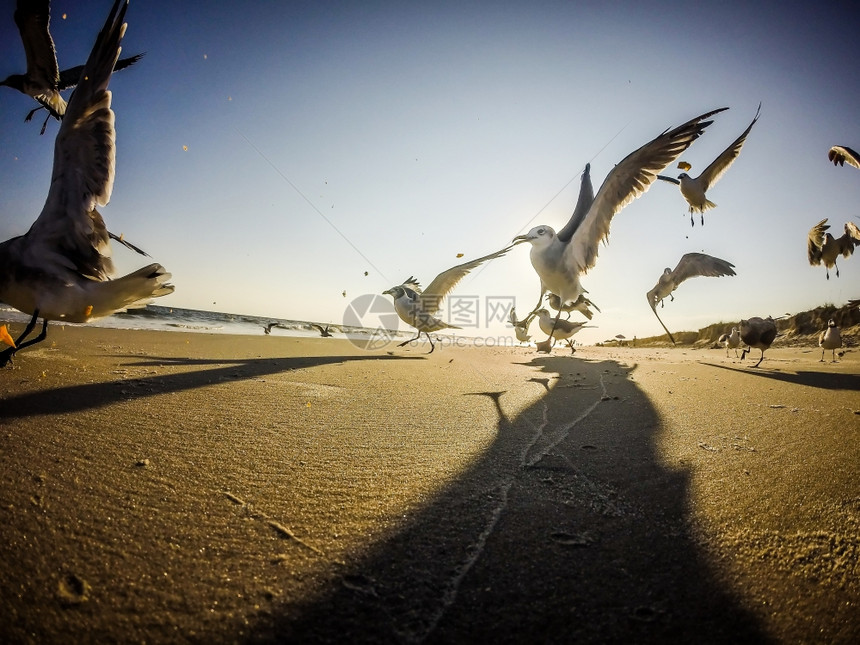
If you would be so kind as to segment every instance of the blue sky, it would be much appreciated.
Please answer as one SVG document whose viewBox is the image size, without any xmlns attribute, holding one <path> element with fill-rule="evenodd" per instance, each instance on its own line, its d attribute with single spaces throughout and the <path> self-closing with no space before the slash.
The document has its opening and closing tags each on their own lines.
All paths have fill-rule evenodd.
<svg viewBox="0 0 860 645">
<path fill-rule="evenodd" d="M 673 332 L 756 315 L 777 315 L 860 297 L 860 257 L 843 260 L 838 280 L 806 261 L 806 231 L 826 216 L 839 235 L 846 220 L 860 215 L 860 171 L 829 165 L 826 152 L 833 143 L 860 147 L 860 67 L 851 48 L 860 20 L 850 3 L 790 6 L 751 2 L 716 6 L 674 2 L 480 3 L 208 2 L 204 13 L 183 3 L 131 0 L 122 55 L 146 51 L 143 61 L 111 80 L 118 135 L 117 176 L 111 203 L 102 210 L 109 228 L 141 246 L 172 272 L 176 291 L 158 304 L 339 323 L 352 297 L 382 291 L 414 274 L 424 285 L 453 264 L 497 250 L 536 223 L 562 227 L 573 209 L 582 168 L 590 161 L 596 188 L 616 162 L 664 130 L 712 108 L 730 107 L 683 157 L 696 175 L 748 125 L 761 101 L 763 112 L 736 163 L 708 195 L 719 206 L 692 229 L 678 188 L 661 182 L 614 218 L 610 238 L 583 284 L 602 311 L 578 338 L 588 344 L 620 333 L 640 337 L 662 333 L 644 295 L 685 252 L 703 251 L 736 264 L 736 278 L 698 278 L 682 285 L 660 314 Z M 0 92 L 0 240 L 24 233 L 42 208 L 50 180 L 56 122 L 39 138 L 37 123 L 24 124 L 29 99 L 4 88 Z M 462 281 L 454 295 L 515 297 L 522 314 L 536 301 L 538 284 L 525 244 Z M 62 67 L 84 62 L 111 2 L 53 1 L 51 27 Z M 25 69 L 23 52 L 7 1 L 0 25 L 0 77 Z M 121 272 L 137 268 L 139 259 L 119 248 L 114 253 Z M 505 330 L 481 322 L 470 334 L 497 335 Z"/>
</svg>

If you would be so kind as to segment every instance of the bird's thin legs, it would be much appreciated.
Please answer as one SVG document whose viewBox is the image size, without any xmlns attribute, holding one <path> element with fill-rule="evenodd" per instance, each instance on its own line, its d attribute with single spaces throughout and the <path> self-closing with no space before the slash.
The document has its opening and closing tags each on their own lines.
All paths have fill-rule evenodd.
<svg viewBox="0 0 860 645">
<path fill-rule="evenodd" d="M 407 340 L 397 345 L 397 347 L 402 347 L 410 343 L 420 339 L 421 331 L 418 331 L 418 334 L 413 338 Z M 429 334 L 428 337 L 429 339 Z M 432 345 L 432 340 L 431 343 Z"/>
<path fill-rule="evenodd" d="M 435 346 L 429 333 L 425 332 L 425 334 L 427 337 L 431 345 L 431 350 L 427 353 L 429 354 L 434 352 Z M 420 337 L 420 333 L 419 331 L 419 335 Z"/>
<path fill-rule="evenodd" d="M 11 362 L 13 355 L 19 350 L 42 341 L 46 338 L 48 321 L 45 318 L 42 330 L 39 336 L 26 342 L 23 341 L 34 329 L 38 319 L 39 313 L 39 309 L 35 310 L 31 319 L 21 335 L 15 341 L 15 348 L 11 347 L 1 352 L 0 353 L 0 367 L 4 367 L 7 363 Z"/>
</svg>

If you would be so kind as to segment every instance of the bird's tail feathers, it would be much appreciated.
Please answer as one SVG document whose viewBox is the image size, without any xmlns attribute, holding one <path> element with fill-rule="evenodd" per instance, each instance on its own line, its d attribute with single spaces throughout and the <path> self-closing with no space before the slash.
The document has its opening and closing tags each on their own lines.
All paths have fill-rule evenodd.
<svg viewBox="0 0 860 645">
<path fill-rule="evenodd" d="M 96 287 L 91 290 L 92 297 L 90 318 L 99 318 L 125 309 L 143 307 L 155 298 L 170 294 L 174 291 L 174 285 L 167 283 L 171 276 L 160 264 L 151 264 L 132 273 L 117 279 L 96 283 Z"/>
</svg>

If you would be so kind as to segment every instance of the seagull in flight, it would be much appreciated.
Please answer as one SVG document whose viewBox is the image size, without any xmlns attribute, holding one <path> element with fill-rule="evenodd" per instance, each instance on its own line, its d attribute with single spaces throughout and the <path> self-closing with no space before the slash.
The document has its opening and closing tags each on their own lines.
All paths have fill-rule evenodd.
<svg viewBox="0 0 860 645">
<path fill-rule="evenodd" d="M 852 149 L 846 146 L 835 145 L 831 147 L 828 153 L 828 159 L 836 166 L 842 166 L 846 163 L 856 168 L 860 169 L 860 155 Z"/>
<path fill-rule="evenodd" d="M 710 277 L 735 276 L 734 265 L 724 260 L 702 253 L 686 253 L 680 260 L 674 270 L 665 268 L 656 285 L 646 295 L 649 304 L 658 320 L 666 331 L 672 343 L 676 344 L 674 338 L 657 313 L 656 306 L 658 301 L 663 308 L 663 300 L 667 296 L 673 301 L 673 291 L 677 289 L 679 285 L 688 279 L 701 276 Z"/>
<path fill-rule="evenodd" d="M 415 277 L 410 277 L 400 285 L 395 286 L 383 292 L 384 295 L 391 295 L 394 300 L 394 307 L 400 319 L 416 329 L 418 334 L 414 337 L 397 345 L 401 347 L 419 339 L 423 332 L 431 343 L 430 354 L 436 348 L 429 333 L 443 329 L 459 329 L 459 327 L 447 323 L 436 317 L 443 299 L 460 281 L 464 276 L 484 262 L 503 256 L 511 249 L 513 244 L 499 251 L 453 267 L 437 275 L 423 292 Z"/>
<path fill-rule="evenodd" d="M 860 229 L 852 222 L 846 222 L 844 226 L 844 233 L 840 238 L 835 238 L 827 231 L 831 227 L 827 223 L 827 217 L 813 227 L 808 234 L 808 258 L 810 265 L 815 266 L 823 263 L 826 268 L 826 276 L 829 281 L 829 268 L 835 267 L 837 277 L 839 277 L 839 271 L 835 261 L 840 255 L 846 258 L 851 256 L 855 246 L 860 245 Z"/>
<path fill-rule="evenodd" d="M 311 323 L 311 326 L 319 331 L 322 337 L 333 337 L 333 334 L 329 330 L 329 326 L 328 324 L 324 327 L 316 323 Z"/>
<path fill-rule="evenodd" d="M 777 334 L 777 329 L 774 320 L 770 317 L 763 319 L 759 317 L 753 317 L 747 320 L 742 320 L 739 322 L 741 341 L 749 346 L 742 351 L 741 360 L 744 360 L 746 354 L 750 352 L 752 347 L 761 349 L 761 356 L 758 362 L 752 367 L 758 367 L 762 361 L 764 351 L 769 348 L 775 339 Z"/>
<path fill-rule="evenodd" d="M 737 358 L 737 348 L 740 344 L 740 335 L 737 327 L 732 327 L 730 334 L 723 334 L 719 337 L 718 342 L 726 347 L 726 354 L 727 358 L 729 355 L 728 351 L 730 348 L 735 350 L 735 354 Z"/>
<path fill-rule="evenodd" d="M 694 227 L 693 212 L 699 212 L 702 226 L 704 223 L 703 212 L 717 205 L 706 198 L 706 193 L 726 172 L 739 155 L 746 139 L 753 126 L 759 118 L 761 105 L 760 104 L 753 120 L 743 133 L 727 148 L 696 178 L 692 178 L 685 172 L 680 174 L 677 180 L 660 174 L 659 179 L 680 185 L 680 191 L 688 203 L 691 223 Z M 685 164 L 679 167 L 689 169 L 689 164 Z"/>
<path fill-rule="evenodd" d="M 695 141 L 713 121 L 708 118 L 728 108 L 722 108 L 698 116 L 675 128 L 664 132 L 627 156 L 612 169 L 594 197 L 590 176 L 590 164 L 586 165 L 582 176 L 580 194 L 570 221 L 557 233 L 551 226 L 541 225 L 532 228 L 527 234 L 515 236 L 513 244 L 527 242 L 531 243 L 530 260 L 540 279 L 540 297 L 534 312 L 541 306 L 544 294 L 548 291 L 559 298 L 561 303 L 576 302 L 585 291 L 580 282 L 580 276 L 595 265 L 600 241 L 608 238 L 612 218 L 632 201 L 646 192 L 657 176 Z"/>
<path fill-rule="evenodd" d="M 18 350 L 45 339 L 49 320 L 82 323 L 134 306 L 142 306 L 151 299 L 171 293 L 175 288 L 167 282 L 171 276 L 160 264 L 152 264 L 117 279 L 110 279 L 113 269 L 110 253 L 110 236 L 96 207 L 108 204 L 113 186 L 115 167 L 115 141 L 114 114 L 110 107 L 111 95 L 107 88 L 126 26 L 123 21 L 129 0 L 116 0 L 87 61 L 83 77 L 70 101 L 56 138 L 52 181 L 43 210 L 27 233 L 0 243 L 0 300 L 32 316 L 22 335 L 15 340 Z M 34 329 L 40 316 L 43 320 L 41 335 L 23 342 Z M 9 348 L 0 353 L 0 367 L 9 362 L 15 349 Z"/>
<path fill-rule="evenodd" d="M 14 14 L 14 19 L 19 31 L 26 55 L 27 70 L 25 74 L 14 74 L 1 81 L 0 85 L 15 89 L 35 99 L 41 105 L 28 113 L 24 121 L 30 121 L 37 110 L 45 108 L 49 114 L 42 127 L 40 134 L 44 134 L 48 120 L 53 116 L 60 121 L 66 110 L 66 102 L 60 94 L 61 91 L 74 88 L 80 82 L 84 69 L 83 65 L 60 71 L 58 65 L 54 43 L 49 30 L 50 0 L 18 0 Z M 144 55 L 141 53 L 115 62 L 114 71 L 119 71 L 137 62 Z"/>
</svg>

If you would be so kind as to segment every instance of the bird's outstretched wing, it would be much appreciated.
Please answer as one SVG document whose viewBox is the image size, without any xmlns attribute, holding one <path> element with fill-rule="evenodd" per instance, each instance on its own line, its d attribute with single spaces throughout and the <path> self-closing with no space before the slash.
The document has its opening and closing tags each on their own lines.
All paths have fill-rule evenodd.
<svg viewBox="0 0 860 645">
<path fill-rule="evenodd" d="M 59 73 L 54 44 L 49 30 L 50 0 L 18 0 L 14 14 L 14 19 L 20 33 L 26 56 L 27 76 L 32 83 L 44 89 L 44 93 L 34 97 L 38 101 L 56 113 L 61 114 L 65 103 L 56 90 L 59 79 Z"/>
<path fill-rule="evenodd" d="M 822 252 L 826 232 L 830 227 L 825 223 L 828 221 L 826 217 L 813 227 L 808 234 L 807 246 L 809 263 L 814 266 L 821 264 Z"/>
<path fill-rule="evenodd" d="M 701 276 L 710 277 L 731 276 L 736 275 L 734 270 L 734 265 L 726 261 L 716 257 L 701 253 L 686 253 L 680 260 L 678 264 L 672 272 L 672 280 L 674 284 L 678 285 L 690 278 Z"/>
<path fill-rule="evenodd" d="M 846 235 L 850 236 L 853 240 L 855 245 L 860 244 L 860 229 L 857 225 L 850 221 L 847 221 L 844 227 L 844 231 Z"/>
<path fill-rule="evenodd" d="M 729 108 L 722 108 L 701 115 L 673 129 L 665 132 L 630 154 L 614 167 L 602 184 L 590 208 L 565 249 L 565 263 L 582 273 L 595 265 L 599 241 L 608 239 L 611 218 L 632 201 L 646 192 L 657 176 L 695 141 L 712 122 L 708 118 Z"/>
<path fill-rule="evenodd" d="M 421 294 L 422 306 L 427 313 L 434 315 L 439 309 L 442 300 L 460 281 L 464 276 L 484 262 L 504 256 L 514 245 L 509 245 L 501 250 L 479 258 L 453 267 L 437 275 L 434 279 Z"/>
<path fill-rule="evenodd" d="M 593 188 L 590 176 L 590 164 L 586 164 L 585 168 L 582 174 L 580 191 L 574 211 L 569 221 L 557 234 L 558 239 L 565 243 L 569 242 L 574 233 L 586 216 L 594 200 L 594 195 Z"/>
<path fill-rule="evenodd" d="M 51 187 L 41 214 L 28 232 L 30 252 L 43 260 L 59 262 L 95 279 L 106 279 L 113 269 L 109 256 L 109 236 L 103 220 L 96 208 L 108 203 L 114 182 L 115 148 L 114 114 L 111 108 L 111 95 L 107 88 L 111 73 L 120 51 L 119 44 L 125 31 L 124 16 L 129 0 L 116 0 L 89 56 L 82 79 L 70 101 L 56 139 Z"/>
<path fill-rule="evenodd" d="M 852 149 L 846 146 L 837 145 L 830 148 L 828 152 L 828 159 L 835 165 L 841 166 L 847 163 L 856 168 L 860 169 L 860 155 Z"/>
<path fill-rule="evenodd" d="M 74 88 L 78 84 L 84 69 L 84 65 L 79 65 L 59 72 L 59 77 L 58 90 L 64 90 Z M 114 72 L 120 71 L 138 62 L 145 54 L 144 52 L 132 56 L 120 59 L 117 61 L 113 69 Z"/>
<path fill-rule="evenodd" d="M 760 103 L 754 118 L 750 124 L 737 139 L 722 152 L 702 173 L 699 178 L 702 183 L 702 188 L 705 192 L 718 181 L 725 173 L 739 155 L 747 137 L 753 126 L 760 116 L 761 103 Z"/>
</svg>

